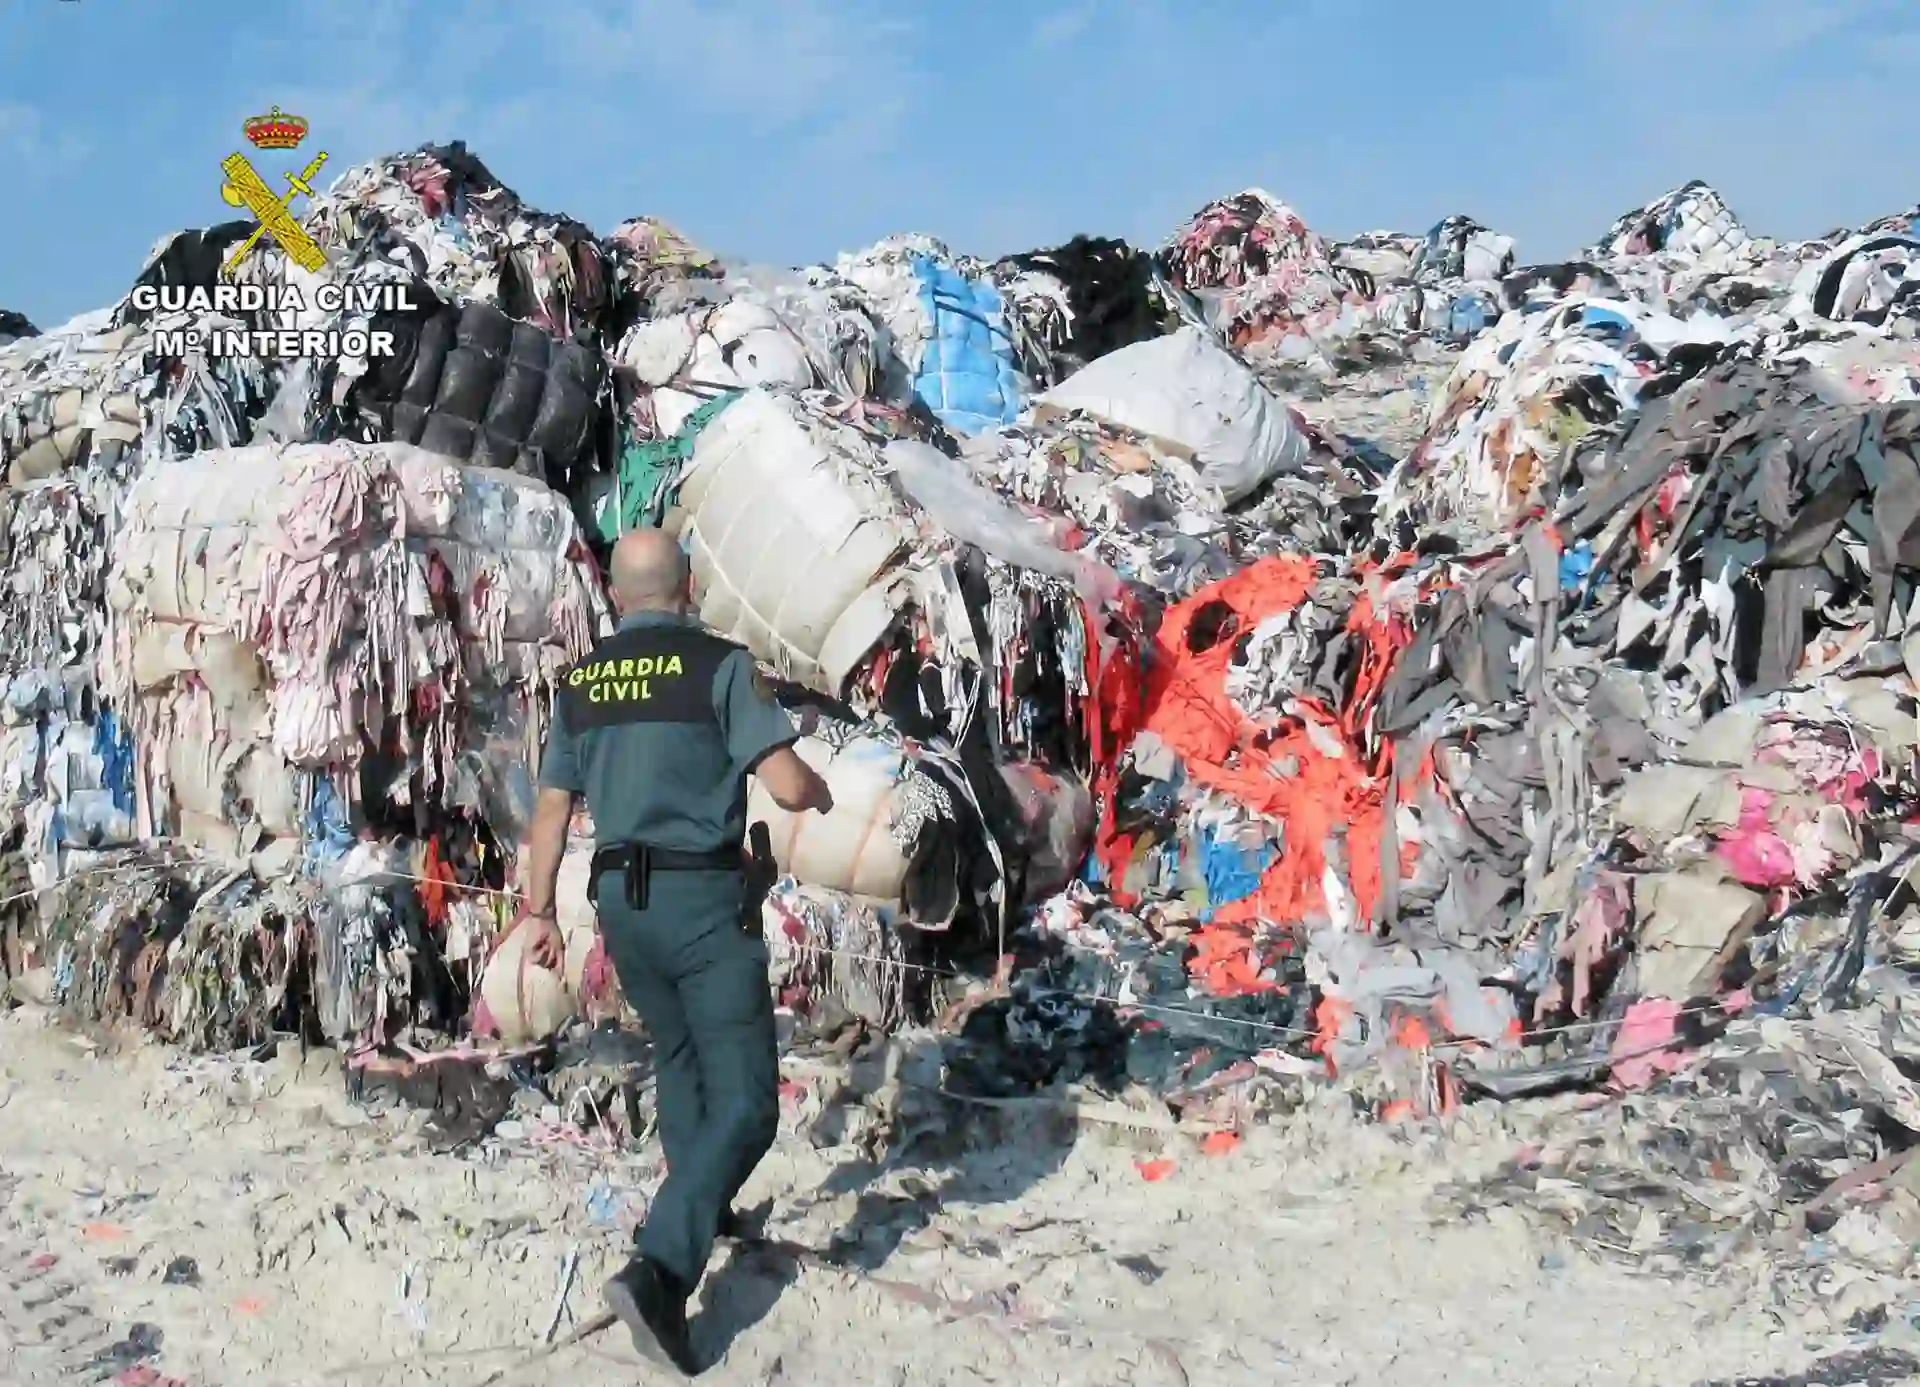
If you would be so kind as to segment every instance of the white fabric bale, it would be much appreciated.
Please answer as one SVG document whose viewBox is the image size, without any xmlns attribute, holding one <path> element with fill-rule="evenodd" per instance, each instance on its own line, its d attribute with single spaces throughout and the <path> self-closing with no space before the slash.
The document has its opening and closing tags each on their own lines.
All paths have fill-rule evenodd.
<svg viewBox="0 0 1920 1387">
<path fill-rule="evenodd" d="M 696 313 L 684 313 L 667 318 L 642 322 L 630 330 L 619 348 L 618 359 L 644 385 L 655 388 L 666 385 L 679 375 L 692 356 L 698 333 Z"/>
<path fill-rule="evenodd" d="M 695 381 L 740 387 L 785 385 L 800 390 L 814 385 L 814 372 L 802 343 L 769 307 L 746 300 L 735 300 L 715 311 L 695 347 L 689 375 Z"/>
<path fill-rule="evenodd" d="M 535 479 L 452 464 L 405 445 L 295 444 L 216 450 L 145 471 L 130 490 L 107 593 L 118 619 L 109 691 L 129 702 L 149 784 L 158 791 L 170 777 L 188 784 L 188 803 L 172 804 L 156 794 L 153 813 L 222 814 L 221 776 L 171 766 L 161 744 L 186 735 L 187 693 L 204 686 L 214 707 L 193 714 L 236 747 L 260 739 L 277 750 L 232 773 L 263 777 L 236 787 L 271 831 L 288 831 L 290 768 L 350 768 L 414 684 L 462 670 L 474 685 L 516 692 L 531 703 L 550 671 L 587 649 L 605 613 L 567 500 Z M 425 602 L 435 563 L 443 564 L 456 590 L 451 621 Z M 428 774 L 444 776 L 462 748 L 443 735 Z M 529 711 L 526 756 L 535 757 L 543 730 Z M 272 629 L 261 626 L 262 608 L 272 604 Z"/>
<path fill-rule="evenodd" d="M 230 818 L 227 806 L 229 792 L 252 807 L 252 819 L 274 836 L 296 834 L 300 828 L 294 775 L 265 742 L 235 742 L 217 735 L 174 738 L 167 746 L 167 770 L 174 806 L 183 816 L 196 815 L 215 822 Z"/>
<path fill-rule="evenodd" d="M 155 624 L 143 628 L 134 644 L 133 679 L 135 687 L 144 693 L 172 684 L 182 674 L 194 674 L 207 688 L 219 706 L 228 713 L 257 703 L 264 708 L 262 695 L 267 686 L 267 675 L 255 646 L 218 629 L 182 624 Z"/>
<path fill-rule="evenodd" d="M 292 481 L 298 478 L 309 455 L 337 445 L 296 445 L 211 451 L 144 473 L 130 491 L 112 589 L 114 606 L 125 611 L 139 606 L 148 618 L 244 630 L 259 592 L 267 539 L 275 530 Z M 584 609 L 593 604 L 569 555 L 579 530 L 566 498 L 537 480 L 509 472 L 459 466 L 407 445 L 389 444 L 368 450 L 388 460 L 398 484 L 395 514 L 367 517 L 367 543 L 342 550 L 338 582 L 368 582 L 367 548 L 398 531 L 445 561 L 466 600 L 483 575 L 492 582 L 507 610 L 506 640 L 541 642 L 550 637 L 555 604 Z"/>
<path fill-rule="evenodd" d="M 801 738 L 795 752 L 827 781 L 835 802 L 829 814 L 792 814 L 778 806 L 756 777 L 749 782 L 748 819 L 767 823 L 773 852 L 780 869 L 804 885 L 829 889 L 872 900 L 898 903 L 903 900 L 911 862 L 890 834 L 897 815 L 900 785 L 910 769 L 901 749 L 879 739 L 862 737 L 837 749 L 816 738 Z"/>
<path fill-rule="evenodd" d="M 891 492 L 875 476 L 879 456 L 865 438 L 854 430 L 809 415 L 798 401 L 754 389 L 726 408 L 700 434 L 679 490 L 686 519 L 680 536 L 691 557 L 702 621 L 742 644 L 785 676 L 830 693 L 839 693 L 822 661 L 841 620 L 914 539 L 914 530 Z"/>
<path fill-rule="evenodd" d="M 510 931 L 488 960 L 480 982 L 480 992 L 499 1039 L 511 1046 L 534 1043 L 549 1038 L 580 1015 L 580 982 L 593 941 L 591 929 L 561 927 L 566 957 L 559 972 L 543 968 L 533 961 L 529 952 L 531 933 L 523 924 Z"/>
<path fill-rule="evenodd" d="M 538 643 L 550 638 L 555 604 L 579 606 L 587 601 L 569 554 L 579 530 L 568 499 L 539 480 L 511 471 L 458 465 L 409 445 L 385 445 L 400 481 L 409 534 L 445 562 L 460 592 L 472 595 L 481 579 L 496 587 L 506 609 L 505 641 Z"/>
<path fill-rule="evenodd" d="M 677 434 L 689 418 L 710 401 L 705 396 L 669 387 L 662 387 L 653 393 L 653 408 L 657 434 L 664 438 Z"/>
<path fill-rule="evenodd" d="M 236 631 L 245 625 L 249 605 L 257 593 L 263 554 L 259 553 L 258 532 L 272 522 L 284 500 L 283 473 L 272 448 L 210 451 L 144 471 L 130 488 L 125 505 L 126 523 L 117 545 L 109 600 L 120 610 L 139 608 L 147 619 L 164 622 L 184 621 Z"/>
</svg>

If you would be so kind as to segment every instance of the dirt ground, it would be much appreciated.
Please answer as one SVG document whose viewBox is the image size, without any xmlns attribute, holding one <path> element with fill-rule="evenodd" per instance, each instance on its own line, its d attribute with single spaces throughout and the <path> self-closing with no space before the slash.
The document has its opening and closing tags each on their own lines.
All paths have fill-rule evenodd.
<svg viewBox="0 0 1920 1387">
<path fill-rule="evenodd" d="M 723 1248 L 704 1289 L 695 1331 L 714 1384 L 1139 1384 L 1143 1387 L 1336 1384 L 1686 1387 L 1803 1370 L 1821 1349 L 1731 1292 L 1634 1276 L 1551 1246 L 1516 1221 L 1435 1226 L 1422 1198 L 1443 1172 L 1511 1153 L 1502 1115 L 1444 1134 L 1405 1134 L 1360 1123 L 1330 1099 L 1215 1156 L 1185 1138 L 1082 1123 L 1076 1138 L 1045 1117 L 995 1115 L 971 1151 L 936 1165 L 875 1165 L 856 1145 L 820 1149 L 788 1130 L 749 1192 L 773 1200 L 772 1234 L 842 1254 L 838 1267 Z M 302 1387 L 485 1383 L 606 1385 L 653 1381 L 617 1329 L 527 1364 L 552 1323 L 570 1251 L 578 1264 L 556 1338 L 592 1313 L 654 1179 L 656 1151 L 627 1157 L 522 1131 L 517 1144 L 431 1155 L 411 1114 L 369 1115 L 346 1102 L 334 1057 L 287 1055 L 262 1063 L 186 1059 L 151 1045 L 112 1054 L 27 1012 L 0 1019 L 0 1382 L 101 1380 L 157 1345 L 123 1383 Z M 1148 1160 L 1173 1161 L 1162 1179 L 1142 1177 Z"/>
</svg>

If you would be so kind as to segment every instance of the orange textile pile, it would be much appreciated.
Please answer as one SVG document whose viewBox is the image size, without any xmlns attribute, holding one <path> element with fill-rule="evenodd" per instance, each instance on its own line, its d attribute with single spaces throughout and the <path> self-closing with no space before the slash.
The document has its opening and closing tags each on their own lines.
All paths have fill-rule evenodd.
<svg viewBox="0 0 1920 1387">
<path fill-rule="evenodd" d="M 1370 918 L 1381 893 L 1381 836 L 1392 767 L 1390 747 L 1369 748 L 1368 726 L 1373 700 L 1407 635 L 1402 622 L 1377 610 L 1363 592 L 1353 606 L 1347 628 L 1361 639 L 1354 687 L 1344 710 L 1307 697 L 1295 698 L 1271 726 L 1254 722 L 1226 693 L 1237 635 L 1306 601 L 1319 575 L 1312 559 L 1272 556 L 1195 594 L 1166 613 L 1151 653 L 1139 726 L 1179 755 L 1189 779 L 1281 824 L 1283 845 L 1251 897 L 1221 906 L 1199 935 L 1193 972 L 1217 992 L 1232 993 L 1258 986 L 1248 967 L 1246 941 L 1255 922 L 1296 924 L 1326 913 L 1327 843 L 1336 836 L 1345 837 L 1345 882 L 1362 920 Z M 1135 846 L 1132 836 L 1115 831 L 1112 798 L 1108 798 L 1098 851 L 1111 882 L 1117 883 Z M 1222 603 L 1232 614 L 1211 642 L 1190 640 L 1196 617 L 1204 611 L 1217 618 Z M 1401 800 L 1411 800 L 1417 776 L 1401 784 Z M 1410 868 L 1415 847 L 1402 848 L 1403 870 Z"/>
</svg>

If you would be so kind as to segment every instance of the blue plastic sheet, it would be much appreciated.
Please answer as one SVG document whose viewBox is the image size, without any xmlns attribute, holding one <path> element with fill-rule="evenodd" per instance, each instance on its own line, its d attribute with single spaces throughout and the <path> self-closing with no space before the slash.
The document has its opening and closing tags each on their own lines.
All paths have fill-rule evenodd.
<svg viewBox="0 0 1920 1387">
<path fill-rule="evenodd" d="M 1585 582 L 1594 568 L 1594 556 L 1587 541 L 1582 541 L 1561 555 L 1559 581 L 1562 591 L 1575 589 Z"/>
<path fill-rule="evenodd" d="M 1015 421 L 1021 412 L 1025 387 L 1013 353 L 1002 297 L 990 283 L 971 280 L 925 256 L 914 262 L 922 306 L 932 327 L 913 386 L 916 396 L 951 429 L 963 434 L 978 434 Z"/>
<path fill-rule="evenodd" d="M 1483 331 L 1495 315 L 1493 305 L 1484 296 L 1470 293 L 1454 299 L 1450 306 L 1448 335 L 1456 341 L 1466 342 Z"/>
</svg>

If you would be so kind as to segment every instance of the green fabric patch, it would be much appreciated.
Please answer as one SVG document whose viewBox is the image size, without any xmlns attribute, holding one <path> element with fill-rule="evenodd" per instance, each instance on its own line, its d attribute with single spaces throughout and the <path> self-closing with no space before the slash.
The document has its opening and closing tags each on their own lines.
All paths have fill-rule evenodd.
<svg viewBox="0 0 1920 1387">
<path fill-rule="evenodd" d="M 601 539 L 610 543 L 634 529 L 658 527 L 671 503 L 682 467 L 691 459 L 698 435 L 743 392 L 731 391 L 700 406 L 670 438 L 627 442 L 622 450 L 614 484 L 595 508 L 594 520 Z"/>
</svg>

